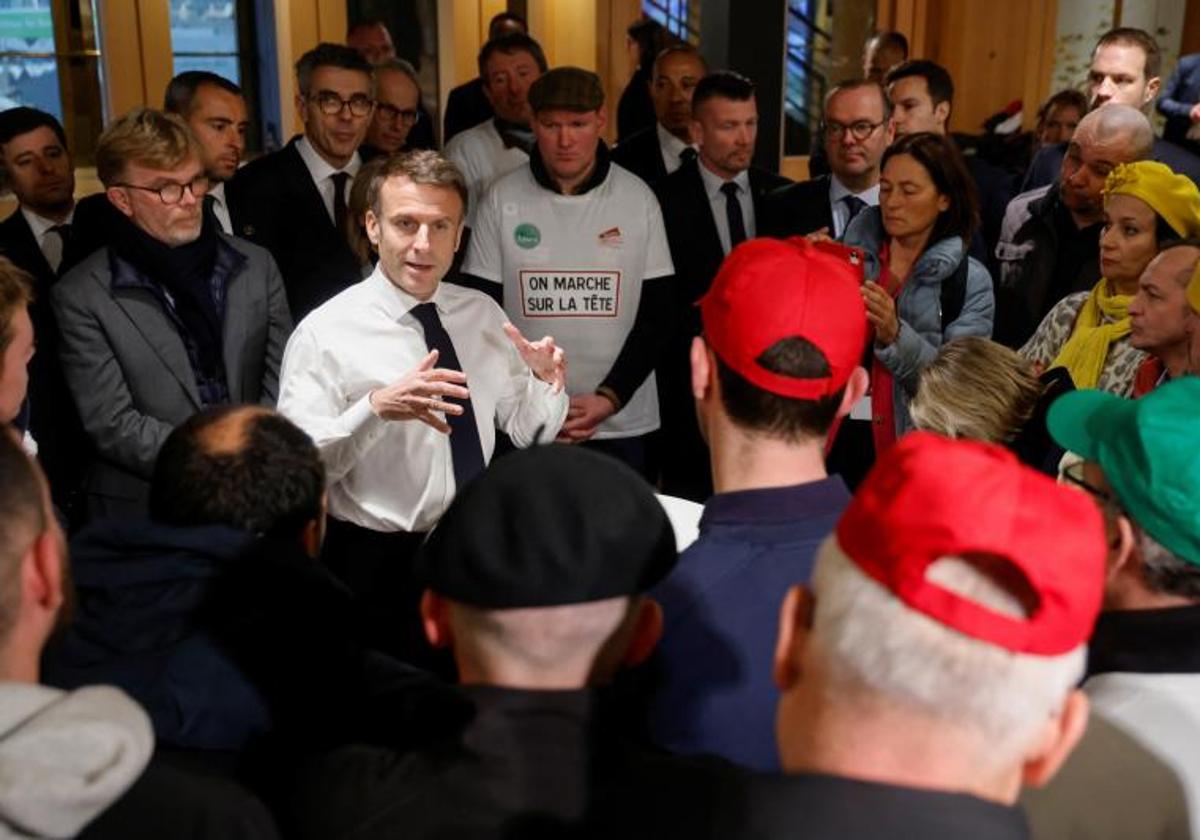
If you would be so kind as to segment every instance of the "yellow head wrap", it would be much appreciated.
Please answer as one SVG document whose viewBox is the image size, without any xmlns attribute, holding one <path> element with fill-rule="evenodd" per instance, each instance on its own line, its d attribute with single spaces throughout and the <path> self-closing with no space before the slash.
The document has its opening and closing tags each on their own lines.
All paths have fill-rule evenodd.
<svg viewBox="0 0 1200 840">
<path fill-rule="evenodd" d="M 1192 238 L 1200 236 L 1200 189 L 1186 176 L 1175 174 L 1167 165 L 1154 161 L 1140 161 L 1134 163 L 1117 165 L 1107 176 L 1104 191 L 1105 201 L 1112 195 L 1124 194 L 1139 198 L 1152 208 L 1181 238 Z"/>
</svg>

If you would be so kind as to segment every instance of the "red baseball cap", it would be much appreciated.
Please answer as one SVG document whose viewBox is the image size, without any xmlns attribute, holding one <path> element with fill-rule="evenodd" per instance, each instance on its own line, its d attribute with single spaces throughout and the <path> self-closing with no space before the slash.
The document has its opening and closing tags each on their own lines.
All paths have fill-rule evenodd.
<svg viewBox="0 0 1200 840">
<path fill-rule="evenodd" d="M 996 445 L 944 438 L 925 431 L 907 434 L 880 459 L 864 481 L 836 528 L 837 543 L 854 564 L 911 608 L 960 633 L 1016 653 L 1060 656 L 1089 639 L 1101 605 L 1106 553 L 1104 522 L 1095 503 L 1087 496 L 1019 463 L 1015 455 Z M 1005 571 L 1019 576 L 1037 599 L 1028 617 L 1006 616 L 937 584 L 926 576 L 929 566 L 940 557 L 982 555 L 1006 562 Z"/>
<path fill-rule="evenodd" d="M 863 280 L 861 251 L 834 243 L 813 243 L 798 236 L 785 241 L 764 238 L 743 242 L 727 256 L 707 293 L 699 300 L 705 341 L 725 364 L 753 385 L 778 395 L 798 399 L 816 399 L 834 394 L 844 387 L 855 367 L 860 364 L 867 339 L 866 309 L 859 288 Z M 758 362 L 760 355 L 779 340 L 797 337 L 805 338 L 823 352 L 831 372 L 826 378 L 802 379 L 770 372 Z"/>
</svg>

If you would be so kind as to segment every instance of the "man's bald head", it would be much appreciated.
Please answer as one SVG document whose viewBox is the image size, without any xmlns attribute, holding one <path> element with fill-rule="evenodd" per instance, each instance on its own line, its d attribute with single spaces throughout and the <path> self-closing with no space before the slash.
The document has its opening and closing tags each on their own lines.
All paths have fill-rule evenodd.
<svg viewBox="0 0 1200 840">
<path fill-rule="evenodd" d="M 1148 159 L 1152 156 L 1154 140 L 1153 128 L 1145 114 L 1133 107 L 1117 103 L 1111 103 L 1107 106 L 1092 111 L 1080 121 L 1073 140 L 1082 145 L 1099 145 L 1126 150 L 1126 162 Z"/>
<path fill-rule="evenodd" d="M 1190 284 L 1200 266 L 1200 240 L 1194 239 L 1187 239 L 1169 243 L 1154 260 L 1152 264 L 1157 264 L 1157 268 L 1165 277 L 1169 277 L 1185 288 Z"/>
<path fill-rule="evenodd" d="M 297 537 L 313 521 L 323 519 L 324 468 L 315 445 L 306 434 L 280 414 L 259 406 L 226 406 L 197 414 L 175 429 L 164 444 L 157 460 L 151 488 L 150 513 L 154 521 L 182 527 L 221 524 L 259 534 L 276 534 L 286 538 Z"/>
</svg>

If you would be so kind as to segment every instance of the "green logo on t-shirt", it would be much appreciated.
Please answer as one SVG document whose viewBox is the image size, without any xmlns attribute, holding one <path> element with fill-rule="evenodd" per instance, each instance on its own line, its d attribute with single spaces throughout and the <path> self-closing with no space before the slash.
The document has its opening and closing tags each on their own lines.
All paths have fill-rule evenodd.
<svg viewBox="0 0 1200 840">
<path fill-rule="evenodd" d="M 535 247 L 540 243 L 541 237 L 539 229 L 531 223 L 522 223 L 515 228 L 514 233 L 514 239 L 516 244 L 523 249 L 531 249 Z"/>
</svg>

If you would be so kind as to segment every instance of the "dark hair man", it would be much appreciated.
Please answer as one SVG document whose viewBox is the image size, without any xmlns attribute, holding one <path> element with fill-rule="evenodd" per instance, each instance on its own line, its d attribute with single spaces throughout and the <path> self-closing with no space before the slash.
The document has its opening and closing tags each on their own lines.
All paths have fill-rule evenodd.
<svg viewBox="0 0 1200 840">
<path fill-rule="evenodd" d="M 796 586 L 787 594 L 781 611 L 772 671 L 781 693 L 776 726 L 784 777 L 751 779 L 745 802 L 747 835 L 769 838 L 793 837 L 797 825 L 819 837 L 1029 837 L 1024 815 L 1015 804 L 1020 788 L 1046 784 L 1085 731 L 1089 705 L 1075 686 L 1083 668 L 1103 584 L 1104 533 L 1099 515 L 1086 498 L 1023 465 L 1000 447 L 916 432 L 905 436 L 881 458 L 819 552 L 811 585 Z"/>
<path fill-rule="evenodd" d="M 187 71 L 176 76 L 169 83 L 165 96 L 164 111 L 178 115 L 186 122 L 199 142 L 202 162 L 210 182 L 210 188 L 204 203 L 215 215 L 225 234 L 233 232 L 224 186 L 237 172 L 246 149 L 246 135 L 249 125 L 246 103 L 240 87 L 219 75 L 205 71 Z"/>
<path fill-rule="evenodd" d="M 304 135 L 292 139 L 283 149 L 267 155 L 242 168 L 228 189 L 234 233 L 268 249 L 279 266 L 293 317 L 297 322 L 316 306 L 361 279 L 359 264 L 344 235 L 350 185 L 362 162 L 357 150 L 365 138 L 374 110 L 375 87 L 373 69 L 356 51 L 341 45 L 323 43 L 304 54 L 296 64 L 297 90 L 295 105 L 304 123 Z"/>
<path fill-rule="evenodd" d="M 1137 400 L 1129 400 L 1093 390 L 1066 394 L 1052 405 L 1047 420 L 1054 440 L 1084 459 L 1068 468 L 1064 478 L 1089 495 L 1103 517 L 1108 538 L 1102 611 L 1091 639 L 1087 675 L 1081 687 L 1098 714 L 1105 715 L 1179 775 L 1189 804 L 1200 796 L 1200 764 L 1189 747 L 1198 728 L 1196 710 L 1200 668 L 1192 641 L 1200 623 L 1200 515 L 1195 502 L 1200 490 L 1200 450 L 1196 445 L 1196 417 L 1200 407 L 1200 378 L 1188 377 L 1167 383 Z M 1034 816 L 1061 827 L 1065 836 L 1112 837 L 1110 826 L 1125 824 L 1128 836 L 1168 836 L 1156 829 L 1168 819 L 1142 805 L 1139 789 L 1146 783 L 1130 773 L 1126 749 L 1081 750 L 1081 762 L 1066 767 L 1062 778 L 1035 801 Z M 1123 782 L 1117 799 L 1095 799 L 1097 774 Z M 1200 830 L 1200 816 L 1190 804 L 1170 816 L 1189 818 L 1192 835 Z M 1176 821 L 1174 836 L 1186 836 L 1187 830 Z M 1138 816 L 1140 824 L 1131 826 L 1130 814 Z"/>
<path fill-rule="evenodd" d="M 1039 107 L 1034 131 L 1039 148 L 1069 142 L 1082 118 L 1088 111 L 1086 96 L 1071 87 L 1057 92 L 1048 99 Z"/>
<path fill-rule="evenodd" d="M 602 85 L 596 74 L 571 66 L 552 70 L 533 83 L 529 95 L 538 147 L 528 163 L 495 181 L 474 215 L 475 224 L 463 269 L 480 287 L 498 289 L 510 320 L 524 332 L 549 331 L 572 358 L 567 380 L 570 408 L 559 439 L 602 448 L 650 476 L 649 437 L 660 425 L 654 375 L 670 319 L 673 269 L 660 208 L 648 186 L 623 168 L 612 165 L 601 137 L 607 122 Z"/>
<path fill-rule="evenodd" d="M 0 157 L 11 189 L 18 202 L 18 209 L 0 223 L 0 252 L 33 281 L 26 304 L 39 351 L 33 358 L 28 371 L 29 393 L 28 410 L 22 413 L 21 424 L 43 447 L 40 456 L 56 506 L 73 518 L 88 445 L 59 362 L 59 333 L 50 303 L 50 288 L 56 281 L 75 228 L 74 169 L 61 124 L 53 115 L 21 106 L 0 112 Z M 11 373 L 9 383 L 14 386 L 16 373 Z M 0 417 L 10 423 L 14 417 Z"/>
<path fill-rule="evenodd" d="M 775 695 L 768 663 L 762 656 L 774 635 L 775 608 L 791 583 L 808 580 L 816 548 L 851 498 L 843 480 L 824 473 L 825 442 L 833 423 L 866 393 L 867 377 L 860 364 L 867 339 L 867 319 L 861 294 L 862 270 L 842 246 L 761 239 L 736 248 L 700 302 L 703 332 L 691 346 L 691 389 L 701 430 L 709 446 L 714 495 L 705 504 L 700 538 L 683 552 L 676 570 L 653 591 L 664 607 L 665 629 L 661 650 L 663 682 L 652 704 L 651 729 L 656 742 L 676 753 L 716 753 L 759 771 L 779 767 L 772 726 Z"/>
<path fill-rule="evenodd" d="M 762 232 L 774 236 L 805 235 L 822 230 L 832 238 L 840 238 L 853 218 L 864 208 L 879 205 L 879 179 L 883 153 L 894 138 L 890 101 L 881 86 L 874 81 L 852 80 L 834 86 L 826 96 L 820 135 L 830 172 L 779 190 L 766 198 Z"/>
<path fill-rule="evenodd" d="M 366 136 L 366 141 L 360 148 L 360 154 L 366 161 L 380 154 L 388 155 L 404 149 L 411 130 L 421 118 L 419 79 L 413 66 L 402 59 L 393 59 L 375 66 L 376 88 L 375 111 Z"/>
<path fill-rule="evenodd" d="M 881 85 L 888 72 L 895 66 L 908 60 L 908 40 L 902 33 L 895 31 L 883 31 L 871 35 L 864 44 L 863 55 L 863 78 Z"/>
<path fill-rule="evenodd" d="M 533 83 L 547 71 L 547 63 L 541 45 L 524 33 L 510 33 L 488 41 L 479 53 L 478 62 L 482 89 L 495 115 L 459 133 L 445 145 L 445 156 L 458 166 L 467 182 L 469 193 L 468 224 L 488 187 L 501 176 L 527 163 L 534 141 L 531 125 L 532 114 L 528 99 L 528 92 Z"/>
<path fill-rule="evenodd" d="M 97 172 L 118 215 L 108 244 L 72 269 L 51 289 L 54 309 L 62 335 L 62 362 L 69 386 L 95 452 L 87 482 L 88 504 L 93 514 L 143 513 L 155 457 L 171 429 L 201 408 L 234 402 L 275 403 L 282 348 L 291 329 L 283 285 L 274 261 L 264 249 L 218 232 L 214 217 L 202 214 L 201 202 L 209 185 L 197 140 L 179 117 L 141 108 L 112 124 L 101 136 L 97 150 Z"/>
<path fill-rule="evenodd" d="M 400 628 L 399 652 L 414 657 L 425 649 L 415 620 L 418 591 L 412 587 L 410 557 L 456 496 L 485 466 L 493 454 L 496 427 L 502 429 L 519 447 L 554 438 L 567 415 L 563 354 L 551 337 L 528 343 L 510 326 L 494 301 L 483 293 L 443 282 L 461 238 L 466 204 L 466 186 L 457 168 L 438 153 L 421 151 L 389 158 L 372 181 L 368 194 L 367 233 L 380 255 L 374 274 L 324 304 L 301 322 L 288 345 L 283 365 L 280 410 L 314 438 L 328 469 L 330 515 L 327 561 L 377 612 L 382 625 Z"/>
<path fill-rule="evenodd" d="M 941 66 L 931 61 L 917 60 L 906 62 L 895 67 L 886 75 L 885 84 L 892 107 L 892 115 L 896 137 L 921 132 L 949 135 L 949 122 L 953 107 L 954 87 L 950 74 Z M 964 159 L 979 196 L 980 227 L 970 244 L 970 255 L 985 265 L 994 276 L 999 272 L 993 252 L 999 239 L 1006 209 L 1016 190 L 1010 175 L 977 155 L 965 155 Z"/>
<path fill-rule="evenodd" d="M 359 20 L 348 28 L 346 39 L 346 46 L 360 54 L 372 67 L 395 59 L 397 55 L 392 36 L 385 23 L 376 19 Z"/>
<path fill-rule="evenodd" d="M 691 133 L 693 115 L 692 98 L 697 85 L 707 72 L 707 65 L 696 48 L 688 44 L 676 44 L 663 49 L 655 59 L 650 80 L 650 93 L 656 116 L 655 125 L 633 133 L 613 149 L 612 161 L 637 175 L 653 188 L 665 177 L 679 169 L 683 162 L 695 154 L 695 139 Z"/>
<path fill-rule="evenodd" d="M 1094 110 L 1108 104 L 1123 104 L 1137 109 L 1148 115 L 1161 86 L 1161 50 L 1153 36 L 1143 30 L 1129 27 L 1118 27 L 1102 35 L 1094 47 L 1087 79 L 1087 92 L 1090 108 Z M 1186 176 L 1200 185 L 1200 156 L 1165 139 L 1155 137 L 1152 158 L 1167 165 L 1175 172 Z M 1032 162 L 1021 187 L 1024 192 L 1052 183 L 1058 175 L 1062 159 L 1066 151 L 1065 144 L 1040 150 Z"/>
<path fill-rule="evenodd" d="M 698 155 L 661 181 L 656 190 L 676 271 L 675 334 L 671 336 L 657 372 L 662 425 L 671 432 L 661 441 L 662 492 L 703 502 L 712 492 L 706 449 L 698 429 L 690 393 L 688 355 L 692 337 L 699 333 L 699 317 L 694 305 L 706 292 L 726 255 L 743 240 L 754 237 L 762 230 L 763 200 L 769 191 L 788 183 L 784 178 L 751 166 L 757 135 L 758 115 L 753 82 L 733 72 L 723 71 L 705 76 L 694 88 L 690 134 L 697 142 Z"/>
<path fill-rule="evenodd" d="M 481 70 L 480 75 L 470 81 L 455 87 L 449 92 L 443 124 L 443 143 L 447 144 L 457 134 L 485 122 L 495 116 L 491 99 L 484 89 L 484 75 Z M 525 19 L 516 13 L 505 11 L 494 15 L 488 26 L 486 43 L 513 34 L 528 35 L 528 27 Z"/>
<path fill-rule="evenodd" d="M 1150 356 L 1139 368 L 1135 376 L 1133 393 L 1135 397 L 1144 395 L 1166 382 L 1187 376 L 1200 374 L 1200 240 L 1186 240 L 1171 241 L 1147 267 L 1139 281 L 1139 289 L 1129 307 L 1131 323 L 1130 342 L 1133 347 L 1146 351 Z"/>
<path fill-rule="evenodd" d="M 501 459 L 457 498 L 417 559 L 417 572 L 426 587 L 420 610 L 428 640 L 453 652 L 463 696 L 474 711 L 463 726 L 430 738 L 410 752 L 353 745 L 332 752 L 307 773 L 296 798 L 304 837 L 359 835 L 429 838 L 455 836 L 719 837 L 713 798 L 731 774 L 671 757 L 651 757 L 631 745 L 609 715 L 615 713 L 602 689 L 625 664 L 636 664 L 650 655 L 661 629 L 661 613 L 645 592 L 675 564 L 675 544 L 670 525 L 645 481 L 616 461 L 578 448 L 551 446 L 518 452 Z"/>
<path fill-rule="evenodd" d="M 1007 207 L 996 252 L 997 259 L 995 340 L 1017 349 L 1025 343 L 1051 308 L 1067 294 L 1092 288 L 1100 278 L 1099 238 L 1103 222 L 1103 187 L 1108 173 L 1119 164 L 1147 159 L 1153 151 L 1153 129 L 1143 113 L 1127 105 L 1114 103 L 1088 113 L 1081 121 L 1066 148 L 1057 182 L 1019 194 Z"/>
</svg>

